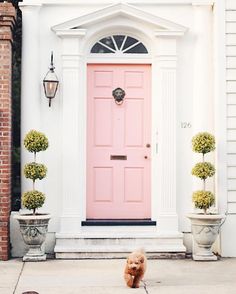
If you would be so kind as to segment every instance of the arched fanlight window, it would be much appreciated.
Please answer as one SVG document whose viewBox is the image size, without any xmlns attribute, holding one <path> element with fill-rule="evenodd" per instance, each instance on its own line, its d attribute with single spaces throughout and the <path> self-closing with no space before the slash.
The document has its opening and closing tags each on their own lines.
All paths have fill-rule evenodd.
<svg viewBox="0 0 236 294">
<path fill-rule="evenodd" d="M 132 37 L 125 35 L 111 35 L 113 36 L 106 37 L 101 39 L 97 42 L 95 44 L 92 48 L 90 52 L 91 53 L 100 53 L 127 54 L 147 54 L 148 52 L 145 46 L 138 40 Z"/>
</svg>

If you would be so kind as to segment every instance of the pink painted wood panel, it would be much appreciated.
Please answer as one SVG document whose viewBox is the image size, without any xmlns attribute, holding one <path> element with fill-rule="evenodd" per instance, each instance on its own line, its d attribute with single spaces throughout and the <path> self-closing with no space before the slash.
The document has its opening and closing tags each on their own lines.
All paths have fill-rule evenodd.
<svg viewBox="0 0 236 294">
<path fill-rule="evenodd" d="M 87 219 L 143 219 L 151 217 L 151 180 L 150 176 L 151 162 L 151 150 L 146 145 L 151 143 L 151 107 L 150 103 L 151 77 L 151 65 L 146 65 L 88 64 L 88 80 L 87 127 L 88 131 L 87 136 Z M 123 104 L 119 105 L 116 104 L 112 95 L 112 91 L 119 86 L 126 91 L 126 95 Z M 111 155 L 123 155 L 127 157 L 127 160 L 111 160 Z"/>
</svg>

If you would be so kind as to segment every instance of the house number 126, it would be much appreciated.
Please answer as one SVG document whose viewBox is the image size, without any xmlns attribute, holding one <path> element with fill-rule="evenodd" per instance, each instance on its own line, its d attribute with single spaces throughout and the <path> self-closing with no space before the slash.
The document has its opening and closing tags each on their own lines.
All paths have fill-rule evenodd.
<svg viewBox="0 0 236 294">
<path fill-rule="evenodd" d="M 181 122 L 181 128 L 191 128 L 192 126 L 190 122 Z"/>
</svg>

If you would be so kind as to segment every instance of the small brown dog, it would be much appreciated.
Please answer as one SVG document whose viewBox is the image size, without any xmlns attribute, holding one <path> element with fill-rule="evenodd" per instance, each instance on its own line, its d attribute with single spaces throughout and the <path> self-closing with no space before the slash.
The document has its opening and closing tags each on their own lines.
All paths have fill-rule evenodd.
<svg viewBox="0 0 236 294">
<path fill-rule="evenodd" d="M 124 278 L 128 287 L 133 288 L 139 288 L 140 286 L 140 282 L 144 276 L 146 269 L 147 264 L 147 260 L 145 254 L 143 250 L 138 250 L 140 251 L 135 251 L 130 254 L 127 259 L 127 262 L 125 268 L 124 274 Z"/>
</svg>

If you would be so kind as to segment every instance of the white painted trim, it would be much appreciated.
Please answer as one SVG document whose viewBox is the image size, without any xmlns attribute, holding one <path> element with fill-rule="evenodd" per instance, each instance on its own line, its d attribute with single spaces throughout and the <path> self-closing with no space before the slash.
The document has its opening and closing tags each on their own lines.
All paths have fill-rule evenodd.
<svg viewBox="0 0 236 294">
<path fill-rule="evenodd" d="M 118 4 L 106 6 L 105 8 L 100 9 L 88 14 L 81 16 L 77 18 L 52 27 L 52 31 L 64 30 L 68 30 L 74 28 L 78 28 L 85 25 L 90 25 L 102 22 L 108 18 L 115 17 L 119 15 L 123 15 L 129 18 L 131 18 L 153 25 L 157 26 L 159 30 L 162 30 L 164 35 L 164 32 L 186 32 L 187 28 L 183 26 L 173 22 L 154 15 L 143 11 L 142 10 L 127 4 L 118 3 Z"/>
<path fill-rule="evenodd" d="M 226 82 L 226 34 L 225 25 L 226 21 L 225 16 L 225 1 L 217 0 L 214 6 L 214 35 L 215 43 L 214 41 L 215 79 L 214 87 L 215 91 L 215 124 L 216 146 L 216 176 L 215 174 L 216 182 L 216 190 L 217 208 L 221 214 L 227 212 L 228 206 L 227 199 L 228 201 L 227 189 L 228 185 L 227 176 L 227 105 Z M 221 255 L 226 256 L 232 255 L 232 253 L 227 252 L 228 248 L 229 237 L 228 233 L 231 229 L 232 223 L 226 219 L 224 226 L 222 226 L 220 237 Z"/>
<path fill-rule="evenodd" d="M 59 36 L 67 36 L 74 37 L 83 36 L 85 35 L 87 30 L 85 29 L 78 29 L 68 30 L 70 31 L 62 29 L 60 31 L 60 29 L 56 31 L 56 35 Z"/>
<path fill-rule="evenodd" d="M 215 44 L 214 42 L 215 76 L 215 123 L 216 147 L 216 193 L 218 200 L 218 207 L 220 213 L 225 213 L 227 209 L 227 132 L 226 134 L 227 126 L 227 108 L 226 85 L 226 50 L 225 43 L 226 45 L 225 26 L 225 1 L 218 0 L 214 6 L 214 14 L 215 18 L 214 25 L 214 36 Z"/>
<path fill-rule="evenodd" d="M 120 3 L 134 4 L 137 5 L 174 5 L 205 5 L 212 5 L 218 0 L 165 0 L 120 0 Z M 38 5 L 38 4 L 43 5 L 51 5 L 55 6 L 64 5 L 73 5 L 77 4 L 82 5 L 95 5 L 93 4 L 100 5 L 105 5 L 114 3 L 114 1 L 110 0 L 100 0 L 98 4 L 98 0 L 67 0 L 69 1 L 63 0 L 43 0 L 35 2 L 34 0 L 24 0 L 24 2 L 19 2 L 20 7 L 21 6 Z"/>
<path fill-rule="evenodd" d="M 63 154 L 64 167 L 67 168 L 67 163 L 71 153 L 77 162 L 79 183 L 72 187 L 69 178 L 63 177 L 64 184 L 63 193 L 64 202 L 63 207 L 63 213 L 61 219 L 62 224 L 60 233 L 73 230 L 78 232 L 82 229 L 79 224 L 79 220 L 86 220 L 86 180 L 87 114 L 86 104 L 87 98 L 87 64 L 93 62 L 102 63 L 106 60 L 106 63 L 122 62 L 129 63 L 141 63 L 152 64 L 152 177 L 152 185 L 151 189 L 152 205 L 152 219 L 157 221 L 157 228 L 158 232 L 167 232 L 178 233 L 178 218 L 176 208 L 176 170 L 175 166 L 176 154 L 176 123 L 175 119 L 176 115 L 176 86 L 175 82 L 176 78 L 177 55 L 176 46 L 176 33 L 165 36 L 154 36 L 155 27 L 148 19 L 146 23 L 151 29 L 144 31 L 136 27 L 134 22 L 134 28 L 122 26 L 119 22 L 114 24 L 114 17 L 112 21 L 115 27 L 108 26 L 106 17 L 104 18 L 99 9 L 99 20 L 106 21 L 99 23 L 94 30 L 94 23 L 90 23 L 92 31 L 88 25 L 86 34 L 79 34 L 76 39 L 74 34 L 70 35 L 71 25 L 78 24 L 78 20 L 57 26 L 53 28 L 55 34 L 59 30 L 63 29 L 63 34 L 58 34 L 62 41 L 62 69 L 63 75 L 67 84 L 63 84 L 64 92 L 67 92 L 66 96 L 75 99 L 75 93 L 79 93 L 78 98 L 78 102 L 72 104 L 73 109 L 69 110 L 70 103 L 63 105 L 63 113 L 65 113 L 63 137 L 65 144 Z M 115 29 L 122 28 L 122 33 L 130 35 L 135 35 L 137 39 L 144 43 L 147 48 L 149 53 L 147 58 L 135 56 L 113 58 L 111 53 L 108 58 L 103 54 L 102 59 L 92 57 L 88 49 L 99 39 L 100 35 L 111 35 Z M 79 140 L 75 144 L 80 151 L 77 157 L 74 153 L 75 147 L 68 146 L 67 142 L 71 142 L 71 132 L 67 132 L 65 127 L 69 125 L 67 120 L 71 121 L 72 116 L 79 118 L 78 133 L 75 137 Z M 177 25 L 165 20 L 165 22 L 173 27 L 166 30 L 167 34 L 171 32 L 176 32 L 176 28 L 181 29 L 185 32 L 186 28 Z M 69 79 L 68 73 L 72 70 L 77 72 L 78 81 Z M 133 9 L 126 5 L 115 5 L 116 12 L 120 10 Z M 111 16 L 114 12 L 114 5 L 108 8 Z M 76 222 L 76 226 L 68 227 L 71 221 Z M 70 198 L 74 201 L 67 202 L 69 190 Z M 156 144 L 158 144 L 159 151 L 156 153 Z M 159 140 L 157 143 L 157 131 L 159 134 Z M 77 70 L 74 64 L 73 61 L 77 63 Z M 157 118 L 156 110 L 160 111 Z M 105 8 L 105 13 L 107 17 L 107 8 Z M 129 19 L 129 14 L 124 15 Z M 159 22 L 161 18 L 156 18 Z"/>
<path fill-rule="evenodd" d="M 40 66 L 39 68 L 40 62 L 34 62 L 40 58 L 40 41 L 39 14 L 41 7 L 40 5 L 36 5 L 29 7 L 25 7 L 22 12 L 23 20 L 22 31 L 25 36 L 22 41 L 22 65 L 21 104 L 21 114 L 23 119 L 21 121 L 21 146 L 23 146 L 24 136 L 32 129 L 41 130 L 41 114 L 42 108 L 41 89 Z M 32 156 L 25 148 L 21 148 L 21 167 L 27 162 L 32 161 Z M 32 188 L 32 184 L 22 176 L 21 181 L 22 193 Z M 35 34 L 31 35 L 32 29 Z M 32 71 L 32 64 L 34 64 L 34 67 Z"/>
<path fill-rule="evenodd" d="M 150 64 L 152 63 L 152 59 L 151 57 L 143 58 L 137 58 L 139 57 L 135 54 L 131 54 L 136 56 L 129 57 L 129 56 L 121 58 L 122 57 L 116 56 L 115 55 L 112 59 L 112 56 L 107 56 L 105 57 L 100 55 L 101 57 L 100 59 L 98 54 L 96 54 L 96 57 L 92 57 L 91 54 L 87 59 L 87 63 L 103 63 L 107 64 L 111 63 L 116 64 Z"/>
<path fill-rule="evenodd" d="M 154 33 L 155 36 L 168 36 L 166 37 L 171 36 L 182 36 L 184 35 L 186 31 L 176 31 L 178 30 L 174 31 L 173 29 L 173 31 L 157 30 Z"/>
</svg>

